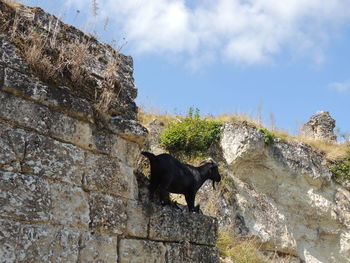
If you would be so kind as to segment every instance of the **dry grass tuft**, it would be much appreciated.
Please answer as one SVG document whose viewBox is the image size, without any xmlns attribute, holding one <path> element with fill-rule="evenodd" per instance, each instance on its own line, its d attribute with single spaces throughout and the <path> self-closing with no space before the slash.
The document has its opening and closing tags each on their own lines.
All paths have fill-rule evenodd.
<svg viewBox="0 0 350 263">
<path fill-rule="evenodd" d="M 111 102 L 119 96 L 121 91 L 117 73 L 120 67 L 120 63 L 118 51 L 116 53 L 117 58 L 108 62 L 104 71 L 103 79 L 93 78 L 88 71 L 90 61 L 94 59 L 93 54 L 92 42 L 89 37 L 80 39 L 68 39 L 58 27 L 60 26 L 58 20 L 52 16 L 52 21 L 49 21 L 49 28 L 45 30 L 45 26 L 27 21 L 25 16 L 21 16 L 20 4 L 7 0 L 3 8 L 7 11 L 0 14 L 0 30 L 7 33 L 11 36 L 11 40 L 22 52 L 23 56 L 32 72 L 44 82 L 50 84 L 56 84 L 58 83 L 71 86 L 73 93 L 82 94 L 87 87 L 95 87 L 95 95 L 93 91 L 88 94 L 89 98 L 95 104 L 97 111 L 106 112 L 110 107 Z M 93 11 L 97 12 L 98 8 L 97 1 L 93 1 Z"/>
<path fill-rule="evenodd" d="M 259 120 L 256 120 L 248 116 L 247 114 L 243 113 L 239 113 L 235 114 L 223 114 L 212 117 L 210 118 L 216 121 L 227 122 L 245 122 L 257 128 L 263 128 L 263 126 Z"/>
<path fill-rule="evenodd" d="M 99 111 L 103 112 L 107 112 L 112 101 L 118 97 L 122 89 L 120 85 L 117 80 L 116 73 L 118 70 L 120 66 L 120 61 L 117 59 L 113 59 L 115 60 L 110 61 L 107 66 L 105 72 L 103 80 L 100 82 L 98 86 L 101 91 L 99 102 L 97 103 L 96 107 Z"/>
<path fill-rule="evenodd" d="M 264 258 L 259 251 L 259 247 L 257 242 L 253 239 L 247 239 L 241 240 L 237 239 L 232 235 L 226 232 L 219 233 L 219 237 L 217 242 L 217 246 L 221 255 L 226 258 L 230 258 L 233 262 L 238 263 L 268 263 Z"/>
<path fill-rule="evenodd" d="M 84 85 L 84 80 L 86 76 L 85 66 L 90 58 L 89 51 L 91 45 L 89 41 L 80 41 L 76 40 L 73 42 L 71 42 L 66 45 L 56 46 L 59 51 L 59 57 L 58 61 L 68 69 L 70 73 L 70 77 L 73 83 L 80 85 Z"/>
<path fill-rule="evenodd" d="M 217 246 L 219 250 L 220 255 L 224 258 L 224 262 L 245 263 L 288 263 L 292 261 L 294 257 L 288 254 L 280 253 L 276 251 L 265 251 L 261 250 L 261 246 L 257 240 L 253 238 L 235 238 L 234 235 L 230 234 L 227 232 L 220 232 L 219 237 L 217 242 Z"/>
<path fill-rule="evenodd" d="M 11 7 L 11 8 L 15 9 L 22 6 L 22 4 L 16 1 L 12 0 L 4 0 L 2 1 Z"/>
<path fill-rule="evenodd" d="M 341 161 L 347 158 L 350 150 L 350 144 L 344 144 L 330 143 L 316 140 L 312 140 L 301 137 L 298 137 L 298 140 L 310 145 L 315 149 L 325 154 L 326 159 L 333 162 L 336 161 Z"/>
<path fill-rule="evenodd" d="M 177 120 L 181 120 L 182 117 L 169 114 L 165 113 L 161 113 L 160 109 L 151 108 L 144 106 L 140 105 L 138 112 L 138 119 L 141 124 L 145 126 L 148 126 L 152 121 L 156 119 L 160 122 L 162 126 L 166 126 L 169 122 Z"/>
<path fill-rule="evenodd" d="M 28 48 L 24 49 L 24 54 L 25 58 L 31 69 L 33 69 L 36 74 L 39 74 L 47 80 L 48 79 L 54 78 L 57 73 L 56 67 L 51 63 L 51 59 L 46 55 L 44 53 L 44 48 L 45 44 L 42 38 L 37 35 L 39 34 L 32 30 L 28 34 L 26 40 L 31 43 Z"/>
</svg>

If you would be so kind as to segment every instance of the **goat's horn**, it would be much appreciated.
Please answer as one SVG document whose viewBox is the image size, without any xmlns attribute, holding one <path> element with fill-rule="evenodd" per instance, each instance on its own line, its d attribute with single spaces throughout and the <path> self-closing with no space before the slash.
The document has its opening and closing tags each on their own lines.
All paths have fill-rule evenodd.
<svg viewBox="0 0 350 263">
<path fill-rule="evenodd" d="M 213 159 L 212 158 L 208 158 L 208 160 L 206 161 L 213 163 L 215 163 Z"/>
</svg>

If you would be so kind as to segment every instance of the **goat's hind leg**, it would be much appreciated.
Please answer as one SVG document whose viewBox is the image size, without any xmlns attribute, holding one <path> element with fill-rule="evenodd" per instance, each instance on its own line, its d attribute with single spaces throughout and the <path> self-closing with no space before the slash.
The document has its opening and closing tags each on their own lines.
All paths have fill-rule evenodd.
<svg viewBox="0 0 350 263">
<path fill-rule="evenodd" d="M 157 189 L 159 185 L 158 179 L 157 181 L 154 177 L 154 176 L 151 175 L 149 189 L 149 200 L 151 200 L 152 201 L 154 197 L 154 194 Z"/>
</svg>

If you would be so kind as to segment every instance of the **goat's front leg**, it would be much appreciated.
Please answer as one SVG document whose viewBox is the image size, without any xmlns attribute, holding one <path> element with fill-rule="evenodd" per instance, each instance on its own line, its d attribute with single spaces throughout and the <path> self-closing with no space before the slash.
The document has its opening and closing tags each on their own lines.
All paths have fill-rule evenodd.
<svg viewBox="0 0 350 263">
<path fill-rule="evenodd" d="M 185 194 L 185 198 L 188 206 L 189 212 L 196 212 L 196 210 L 194 206 L 195 200 L 195 193 L 192 192 L 190 193 Z"/>
<path fill-rule="evenodd" d="M 160 184 L 159 187 L 160 200 L 162 205 L 170 205 L 171 203 L 170 199 L 169 192 L 168 190 L 171 183 L 171 177 L 168 175 L 164 175 Z"/>
</svg>

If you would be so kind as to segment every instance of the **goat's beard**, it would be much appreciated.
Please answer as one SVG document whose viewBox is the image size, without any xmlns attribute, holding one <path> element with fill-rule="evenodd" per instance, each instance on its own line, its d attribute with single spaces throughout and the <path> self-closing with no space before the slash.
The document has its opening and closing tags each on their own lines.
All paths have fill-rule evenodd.
<svg viewBox="0 0 350 263">
<path fill-rule="evenodd" d="M 215 183 L 214 179 L 212 182 L 213 189 L 216 190 Z"/>
</svg>

